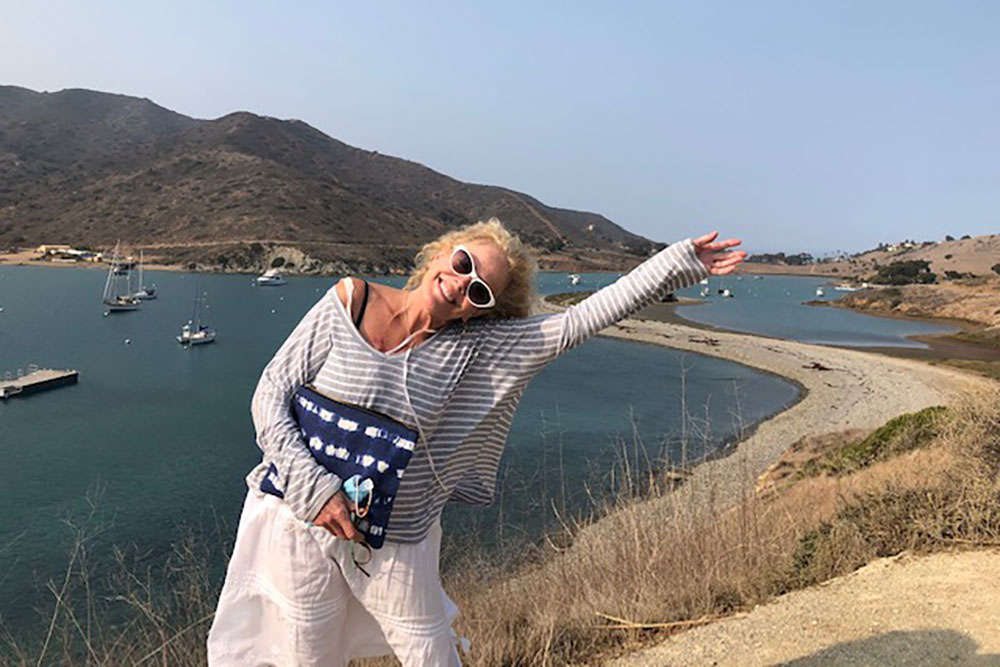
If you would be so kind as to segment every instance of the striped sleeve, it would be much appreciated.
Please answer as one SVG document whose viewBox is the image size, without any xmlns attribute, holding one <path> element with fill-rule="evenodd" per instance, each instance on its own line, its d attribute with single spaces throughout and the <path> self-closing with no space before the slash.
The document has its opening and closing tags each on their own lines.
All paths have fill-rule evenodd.
<svg viewBox="0 0 1000 667">
<path fill-rule="evenodd" d="M 671 245 L 644 262 L 614 283 L 600 290 L 581 302 L 567 309 L 562 315 L 562 326 L 555 353 L 560 354 L 582 343 L 604 328 L 627 317 L 655 300 L 661 299 L 668 294 L 697 282 L 708 275 L 708 269 L 696 254 L 693 240 L 689 239 Z"/>
<path fill-rule="evenodd" d="M 558 314 L 502 321 L 488 328 L 489 354 L 485 355 L 493 370 L 530 378 L 547 364 L 563 353 L 581 344 L 606 327 L 629 316 L 651 302 L 677 290 L 695 283 L 708 275 L 708 270 L 698 257 L 692 240 L 688 239 L 668 247 L 647 260 L 618 280 Z"/>
<path fill-rule="evenodd" d="M 257 443 L 264 454 L 264 459 L 276 465 L 283 483 L 284 500 L 295 516 L 304 521 L 311 521 L 340 487 L 342 481 L 316 461 L 306 446 L 291 412 L 291 400 L 295 391 L 315 378 L 331 350 L 333 325 L 336 305 L 332 300 L 339 298 L 332 287 L 301 320 L 264 369 L 252 399 L 251 412 L 257 435 Z"/>
</svg>

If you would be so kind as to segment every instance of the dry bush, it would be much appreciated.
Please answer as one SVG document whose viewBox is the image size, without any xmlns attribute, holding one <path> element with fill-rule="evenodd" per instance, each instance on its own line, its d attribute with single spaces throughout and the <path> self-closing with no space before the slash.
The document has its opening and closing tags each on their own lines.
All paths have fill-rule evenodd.
<svg viewBox="0 0 1000 667">
<path fill-rule="evenodd" d="M 955 405 L 936 439 L 938 466 L 919 465 L 908 466 L 912 472 L 907 479 L 896 477 L 846 499 L 846 504 L 830 519 L 804 535 L 794 558 L 789 578 L 794 586 L 808 585 L 853 570 L 874 558 L 895 555 L 905 550 L 924 551 L 961 546 L 1000 544 L 1000 392 L 985 392 L 966 396 Z M 885 463 L 896 471 L 908 468 L 895 460 Z"/>
<path fill-rule="evenodd" d="M 75 537 L 61 582 L 48 582 L 53 601 L 44 618 L 44 637 L 36 641 L 15 636 L 5 630 L 0 641 L 0 665 L 19 666 L 122 666 L 155 665 L 174 667 L 204 665 L 206 661 L 205 639 L 221 587 L 221 578 L 212 575 L 211 562 L 218 562 L 218 549 L 229 550 L 220 535 L 229 535 L 229 529 L 216 525 L 214 537 L 197 537 L 188 531 L 174 544 L 165 560 L 158 559 L 155 568 L 148 563 L 148 555 L 135 548 L 114 549 L 107 585 L 98 577 L 91 545 L 104 528 L 96 518 L 96 506 L 92 500 L 90 515 L 78 522 L 66 520 Z"/>
<path fill-rule="evenodd" d="M 752 493 L 755 479 L 745 479 L 742 500 L 734 507 L 719 507 L 689 490 L 690 483 L 673 492 L 663 476 L 629 470 L 620 473 L 599 522 L 568 524 L 542 548 L 530 547 L 519 557 L 501 559 L 472 545 L 446 575 L 444 584 L 461 609 L 457 630 L 473 641 L 469 665 L 557 665 L 589 662 L 666 634 L 747 608 L 774 595 L 855 569 L 872 558 L 909 549 L 918 550 L 1000 542 L 1000 393 L 966 397 L 954 407 L 929 446 L 875 462 L 851 474 L 814 476 L 777 492 Z M 44 649 L 28 652 L 14 645 L 10 664 L 193 665 L 204 662 L 204 636 L 220 582 L 211 580 L 202 550 L 194 542 L 182 542 L 169 567 L 155 575 L 124 560 L 115 603 L 127 622 L 102 629 L 95 621 L 112 611 L 98 603 L 82 606 L 69 602 L 66 585 L 57 587 L 51 633 Z M 363 664 L 392 665 L 396 661 L 387 659 Z"/>
<path fill-rule="evenodd" d="M 927 446 L 924 428 L 911 431 L 924 449 L 911 450 L 897 425 L 893 430 L 894 458 L 877 461 L 852 474 L 806 479 L 778 494 L 746 495 L 736 508 L 722 509 L 695 505 L 681 493 L 665 495 L 655 484 L 648 485 L 652 498 L 624 498 L 596 525 L 575 532 L 571 547 L 531 567 L 513 571 L 485 560 L 473 571 L 464 571 L 447 579 L 447 588 L 461 605 L 460 629 L 473 641 L 472 665 L 564 664 L 586 662 L 644 640 L 747 607 L 782 592 L 850 571 L 881 555 L 960 544 L 981 544 L 996 540 L 1000 526 L 995 477 L 1000 467 L 1000 395 L 968 397 L 944 423 L 935 426 L 933 443 Z"/>
</svg>

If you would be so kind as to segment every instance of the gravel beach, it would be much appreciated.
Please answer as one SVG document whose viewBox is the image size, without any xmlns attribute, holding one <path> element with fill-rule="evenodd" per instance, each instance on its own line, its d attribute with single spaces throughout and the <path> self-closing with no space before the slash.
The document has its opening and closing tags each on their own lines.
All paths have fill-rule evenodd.
<svg viewBox="0 0 1000 667">
<path fill-rule="evenodd" d="M 803 388 L 799 402 L 758 425 L 726 455 L 699 464 L 678 491 L 645 502 L 640 510 L 654 521 L 670 515 L 677 503 L 684 507 L 724 507 L 735 503 L 752 490 L 756 480 L 787 448 L 805 436 L 862 428 L 875 428 L 898 415 L 948 403 L 964 392 L 997 388 L 996 382 L 951 369 L 868 351 L 828 347 L 681 325 L 669 309 L 655 306 L 640 315 L 665 320 L 629 319 L 606 329 L 602 335 L 638 342 L 655 344 L 729 360 L 794 381 Z M 673 637 L 663 644 L 619 659 L 615 665 L 654 665 L 673 664 L 677 654 L 669 651 L 677 639 Z M 590 540 L 600 540 L 619 530 L 614 512 L 581 532 L 572 549 L 586 550 Z M 706 661 L 686 664 L 744 664 L 738 661 Z"/>
<path fill-rule="evenodd" d="M 653 304 L 631 319 L 626 319 L 602 331 L 601 335 L 636 342 L 653 344 L 729 360 L 794 381 L 802 388 L 798 403 L 755 426 L 746 437 L 715 458 L 700 463 L 677 491 L 644 502 L 637 510 L 654 520 L 672 515 L 677 507 L 718 509 L 735 503 L 753 490 L 756 480 L 793 444 L 804 437 L 854 429 L 874 429 L 897 416 L 937 405 L 946 405 L 961 393 L 997 387 L 997 383 L 962 371 L 868 351 L 831 347 L 690 326 L 677 317 L 669 304 Z M 614 512 L 584 529 L 577 537 L 574 547 L 584 551 L 620 529 Z M 559 310 L 558 306 L 546 304 L 547 310 Z"/>
<path fill-rule="evenodd" d="M 997 386 L 994 382 L 961 371 L 867 351 L 822 346 L 682 325 L 669 307 L 653 306 L 639 315 L 650 319 L 627 319 L 602 331 L 604 336 L 659 345 L 729 360 L 799 383 L 803 393 L 797 403 L 760 424 L 726 455 L 701 463 L 676 495 L 694 493 L 710 496 L 714 503 L 734 503 L 789 446 L 806 436 L 862 428 L 874 428 L 899 415 L 950 402 L 957 394 Z M 669 502 L 670 496 L 655 502 Z"/>
</svg>

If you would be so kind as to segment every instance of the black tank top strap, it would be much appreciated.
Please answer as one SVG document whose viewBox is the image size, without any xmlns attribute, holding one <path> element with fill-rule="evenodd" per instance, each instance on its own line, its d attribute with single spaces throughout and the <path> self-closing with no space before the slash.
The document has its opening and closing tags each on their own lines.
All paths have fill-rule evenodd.
<svg viewBox="0 0 1000 667">
<path fill-rule="evenodd" d="M 366 280 L 361 279 L 365 287 L 364 294 L 361 306 L 357 317 L 355 323 L 356 328 L 360 327 L 366 308 L 368 302 L 369 294 L 369 285 Z"/>
</svg>

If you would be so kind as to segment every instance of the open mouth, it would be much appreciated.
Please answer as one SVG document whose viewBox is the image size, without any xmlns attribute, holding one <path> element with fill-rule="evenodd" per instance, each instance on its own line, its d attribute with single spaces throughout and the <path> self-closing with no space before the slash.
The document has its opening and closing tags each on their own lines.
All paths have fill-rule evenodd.
<svg viewBox="0 0 1000 667">
<path fill-rule="evenodd" d="M 445 285 L 443 279 L 439 277 L 438 280 L 438 284 L 439 290 L 446 301 L 447 301 L 453 305 L 456 305 L 456 301 L 454 296 L 450 294 Z"/>
</svg>

